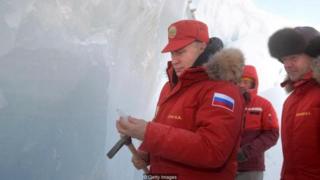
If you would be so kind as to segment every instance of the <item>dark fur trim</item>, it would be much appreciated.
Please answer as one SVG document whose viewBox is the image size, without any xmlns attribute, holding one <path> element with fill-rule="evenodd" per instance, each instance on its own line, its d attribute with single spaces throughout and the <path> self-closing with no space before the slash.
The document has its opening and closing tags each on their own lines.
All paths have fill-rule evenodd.
<svg viewBox="0 0 320 180">
<path fill-rule="evenodd" d="M 320 56 L 320 36 L 318 37 L 317 37 L 312 40 L 311 40 L 306 49 L 306 54 L 307 54 L 312 57 L 315 57 Z"/>
<path fill-rule="evenodd" d="M 272 35 L 269 39 L 268 45 L 271 56 L 275 57 L 281 61 L 281 58 L 290 55 L 303 53 L 306 47 L 306 43 L 303 36 L 295 30 L 291 28 L 286 28 L 279 30 Z"/>
<path fill-rule="evenodd" d="M 288 75 L 287 75 L 284 81 L 289 81 L 285 84 L 284 88 L 287 93 L 289 93 L 293 91 L 294 89 L 292 82 L 290 80 Z"/>
<path fill-rule="evenodd" d="M 315 79 L 318 83 L 319 85 L 320 83 L 320 66 L 316 66 L 314 63 L 312 67 L 313 71 L 313 79 Z M 289 79 L 288 75 L 287 75 L 284 81 L 285 83 L 286 81 L 284 88 L 287 93 L 291 93 L 294 89 L 294 87 L 292 83 Z M 320 55 L 318 60 L 320 61 Z M 286 82 L 287 81 L 289 82 Z"/>
<path fill-rule="evenodd" d="M 310 41 L 310 42 L 308 46 L 307 45 L 306 53 L 312 57 L 316 58 L 313 61 L 312 68 L 313 72 L 313 76 L 316 81 L 320 84 L 320 37 L 317 37 Z"/>
<path fill-rule="evenodd" d="M 313 76 L 314 78 L 318 83 L 319 85 L 320 83 L 320 71 L 319 73 L 320 69 L 318 72 L 313 72 Z M 320 68 L 320 67 L 319 66 L 319 68 Z"/>
<path fill-rule="evenodd" d="M 203 66 L 206 66 L 209 77 L 214 80 L 225 80 L 230 81 L 235 83 L 239 83 L 241 78 L 243 66 L 244 66 L 244 57 L 241 51 L 237 49 L 230 48 L 228 49 L 223 49 L 214 55 L 210 57 L 208 62 Z"/>
<path fill-rule="evenodd" d="M 320 85 L 320 54 L 318 57 L 313 60 L 312 71 L 313 69 L 313 77 Z"/>
<path fill-rule="evenodd" d="M 222 40 L 217 37 L 213 37 L 209 39 L 209 44 L 208 42 L 207 46 L 204 51 L 197 59 L 193 65 L 193 67 L 200 66 L 208 62 L 209 57 L 217 52 L 222 49 L 224 45 L 223 44 Z"/>
</svg>

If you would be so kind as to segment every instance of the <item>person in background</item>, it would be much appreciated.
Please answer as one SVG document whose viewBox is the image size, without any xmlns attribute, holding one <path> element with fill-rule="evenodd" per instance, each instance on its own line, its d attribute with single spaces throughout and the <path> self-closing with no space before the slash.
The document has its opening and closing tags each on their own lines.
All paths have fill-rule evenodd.
<svg viewBox="0 0 320 180">
<path fill-rule="evenodd" d="M 168 43 L 162 52 L 171 54 L 171 59 L 168 63 L 167 71 L 168 81 L 164 86 L 161 91 L 154 118 L 151 122 L 129 116 L 127 121 L 121 116 L 116 125 L 119 133 L 139 139 L 142 143 L 139 148 L 139 156 L 132 159 L 135 167 L 139 169 L 146 164 L 150 164 L 150 176 L 163 175 L 169 174 L 174 175 L 180 180 L 210 180 L 215 179 L 234 180 L 237 168 L 236 156 L 240 140 L 241 120 L 244 108 L 244 103 L 240 88 L 233 82 L 240 82 L 244 60 L 242 53 L 235 49 L 223 49 L 213 55 L 210 51 L 211 43 L 209 38 L 207 25 L 197 20 L 180 20 L 170 25 L 168 29 Z"/>
<path fill-rule="evenodd" d="M 244 68 L 242 77 L 239 86 L 245 90 L 249 95 L 249 100 L 246 105 L 245 109 L 244 120 L 244 129 L 242 134 L 241 139 L 240 149 L 238 153 L 238 167 L 237 180 L 263 180 L 263 172 L 265 169 L 264 157 L 264 153 L 270 148 L 275 145 L 278 139 L 279 135 L 279 129 L 277 116 L 275 111 L 271 103 L 266 99 L 262 97 L 257 94 L 259 82 L 257 73 L 255 67 L 247 64 Z"/>
<path fill-rule="evenodd" d="M 282 63 L 287 73 L 287 79 L 281 85 L 290 93 L 283 105 L 281 128 L 281 135 L 283 155 L 283 160 L 281 176 L 281 180 L 316 180 L 320 179 L 320 100 L 320 86 L 319 82 L 312 71 L 313 56 L 309 51 L 314 52 L 309 45 L 314 39 L 319 38 L 320 34 L 315 28 L 303 26 L 305 27 L 284 28 L 277 31 L 270 37 L 268 43 L 270 54 Z"/>
</svg>

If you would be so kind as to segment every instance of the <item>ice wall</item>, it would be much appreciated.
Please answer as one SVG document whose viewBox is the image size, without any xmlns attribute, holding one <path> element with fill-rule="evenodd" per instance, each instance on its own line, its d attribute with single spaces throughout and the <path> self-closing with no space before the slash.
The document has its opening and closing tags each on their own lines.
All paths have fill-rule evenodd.
<svg viewBox="0 0 320 180">
<path fill-rule="evenodd" d="M 142 172 L 135 171 L 130 162 L 130 153 L 124 147 L 111 161 L 105 157 L 105 153 L 119 139 L 114 125 L 117 117 L 116 109 L 120 109 L 128 114 L 150 120 L 152 118 L 159 90 L 165 79 L 165 70 L 167 55 L 161 55 L 160 51 L 166 42 L 166 29 L 169 24 L 179 19 L 194 17 L 190 10 L 196 7 L 195 17 L 208 23 L 211 35 L 220 36 L 228 46 L 243 48 L 249 63 L 257 65 L 261 74 L 267 73 L 271 76 L 261 76 L 266 82 L 261 89 L 266 90 L 274 86 L 278 80 L 274 80 L 274 74 L 279 75 L 279 64 L 267 69 L 269 62 L 263 58 L 268 58 L 265 41 L 270 29 L 267 23 L 262 23 L 266 18 L 255 10 L 250 1 L 230 0 L 218 0 L 214 1 L 194 0 L 191 5 L 185 0 L 136 0 L 132 1 L 118 0 L 65 0 L 2 0 L 0 7 L 0 159 L 0 175 L 3 180 L 103 180 L 141 179 Z"/>
<path fill-rule="evenodd" d="M 108 100 L 108 94 L 106 90 L 109 86 L 110 71 L 107 67 L 104 55 L 105 44 L 89 39 L 98 33 L 100 28 L 104 23 L 99 21 L 93 22 L 97 15 L 95 11 L 96 6 L 93 2 L 87 5 L 83 2 L 79 3 L 75 1 L 67 4 L 57 1 L 2 1 L 2 6 L 0 18 L 1 28 L 0 86 L 3 102 L 0 111 L 1 124 L 0 129 L 0 175 L 2 180 L 71 179 L 103 179 L 106 175 L 103 157 L 106 138 L 106 119 Z M 99 41 L 107 41 L 102 36 Z"/>
<path fill-rule="evenodd" d="M 74 0 L 68 1 L 52 0 L 8 0 L 1 2 L 0 11 L 0 121 L 0 175 L 2 180 L 51 180 L 61 180 L 136 179 L 134 170 L 130 163 L 130 155 L 126 149 L 121 150 L 117 156 L 111 161 L 106 158 L 105 153 L 118 138 L 114 125 L 117 117 L 116 109 L 119 108 L 128 113 L 145 118 L 151 118 L 153 113 L 155 97 L 160 85 L 166 62 L 159 53 L 166 40 L 166 26 L 173 21 L 188 16 L 186 0 L 170 1 L 160 0 L 154 1 L 144 0 L 130 1 Z"/>
</svg>

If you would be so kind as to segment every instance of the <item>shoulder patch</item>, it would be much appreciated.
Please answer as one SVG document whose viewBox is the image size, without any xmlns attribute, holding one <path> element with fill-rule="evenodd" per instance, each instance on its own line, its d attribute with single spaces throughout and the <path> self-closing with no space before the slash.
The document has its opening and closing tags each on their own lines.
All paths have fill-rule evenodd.
<svg viewBox="0 0 320 180">
<path fill-rule="evenodd" d="M 219 93 L 215 92 L 212 99 L 212 106 L 219 107 L 229 110 L 233 112 L 234 110 L 234 99 L 229 96 L 222 93 Z"/>
</svg>

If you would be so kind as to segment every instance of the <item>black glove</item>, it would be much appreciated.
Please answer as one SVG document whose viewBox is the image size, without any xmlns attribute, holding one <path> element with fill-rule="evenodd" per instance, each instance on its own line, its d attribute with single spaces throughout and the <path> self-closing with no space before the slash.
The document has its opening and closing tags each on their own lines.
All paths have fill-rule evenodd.
<svg viewBox="0 0 320 180">
<path fill-rule="evenodd" d="M 239 163 L 247 161 L 249 159 L 247 157 L 241 148 L 240 148 L 238 153 L 237 156 L 237 160 Z"/>
</svg>

